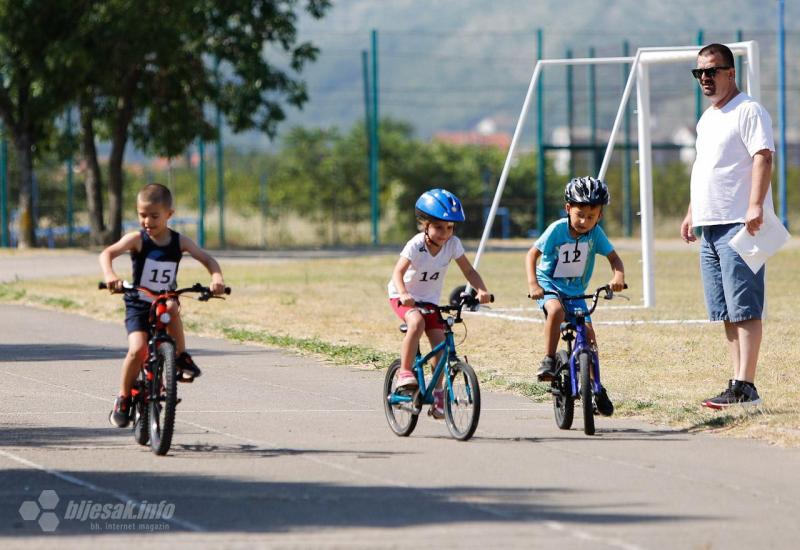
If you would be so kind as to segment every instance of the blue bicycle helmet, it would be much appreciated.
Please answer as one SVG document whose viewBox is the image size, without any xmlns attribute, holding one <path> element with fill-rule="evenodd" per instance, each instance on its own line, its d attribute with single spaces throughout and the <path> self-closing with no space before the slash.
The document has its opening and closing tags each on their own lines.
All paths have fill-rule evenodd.
<svg viewBox="0 0 800 550">
<path fill-rule="evenodd" d="M 439 220 L 451 222 L 461 222 L 465 221 L 465 216 L 461 202 L 455 195 L 444 189 L 437 188 L 427 191 L 420 196 L 415 205 L 415 212 L 418 218 L 429 220 Z"/>
<path fill-rule="evenodd" d="M 607 186 L 602 180 L 591 177 L 577 177 L 570 180 L 565 187 L 564 197 L 566 202 L 573 204 L 600 205 L 609 205 L 610 197 Z"/>
</svg>

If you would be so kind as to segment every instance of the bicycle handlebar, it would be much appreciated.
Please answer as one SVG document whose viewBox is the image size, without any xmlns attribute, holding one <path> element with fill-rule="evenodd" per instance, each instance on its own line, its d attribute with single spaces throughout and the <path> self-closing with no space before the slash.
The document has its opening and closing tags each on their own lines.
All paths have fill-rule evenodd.
<svg viewBox="0 0 800 550">
<path fill-rule="evenodd" d="M 473 307 L 479 305 L 479 303 L 475 297 L 468 294 L 462 295 L 458 305 L 453 305 L 449 304 L 445 305 L 426 304 L 418 309 L 423 314 L 432 313 L 436 311 L 444 313 L 448 313 L 454 311 L 458 312 L 457 316 L 460 320 L 460 312 L 464 306 Z M 494 294 L 489 294 L 490 303 L 494 302 Z"/>
<path fill-rule="evenodd" d="M 139 286 L 135 286 L 127 281 L 123 281 L 123 289 L 120 293 L 137 297 L 140 291 L 150 295 L 155 298 L 160 296 L 173 295 L 177 296 L 189 292 L 196 292 L 200 294 L 198 301 L 207 301 L 211 298 L 223 298 L 220 296 L 214 295 L 210 288 L 196 282 L 193 286 L 174 290 L 165 290 L 155 291 L 145 287 Z M 98 290 L 108 289 L 108 285 L 104 282 L 98 282 Z M 231 287 L 224 287 L 224 294 L 231 295 Z"/>
<path fill-rule="evenodd" d="M 548 290 L 544 291 L 544 295 L 551 295 L 556 296 L 565 312 L 566 310 L 565 302 L 570 301 L 588 299 L 592 299 L 592 305 L 586 313 L 586 315 L 590 315 L 595 311 L 599 297 L 602 292 L 605 292 L 604 299 L 609 300 L 613 298 L 614 292 L 609 284 L 598 288 L 593 294 L 574 296 L 565 296 L 558 292 Z M 623 289 L 627 289 L 628 285 L 624 284 Z"/>
</svg>

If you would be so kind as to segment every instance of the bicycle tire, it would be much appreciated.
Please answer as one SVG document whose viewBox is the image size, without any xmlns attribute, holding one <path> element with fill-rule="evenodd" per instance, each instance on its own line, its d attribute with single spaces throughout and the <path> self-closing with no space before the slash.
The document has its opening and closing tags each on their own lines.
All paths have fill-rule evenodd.
<svg viewBox="0 0 800 550">
<path fill-rule="evenodd" d="M 149 441 L 149 435 L 148 408 L 146 404 L 147 386 L 146 376 L 142 370 L 140 377 L 138 386 L 139 392 L 136 397 L 134 408 L 134 438 L 137 443 L 144 446 L 148 445 Z"/>
<path fill-rule="evenodd" d="M 551 383 L 554 413 L 557 426 L 561 429 L 565 430 L 569 430 L 573 424 L 574 414 L 574 398 L 572 394 L 571 380 L 569 368 L 569 358 L 565 350 L 559 350 L 556 355 L 555 362 L 555 375 L 554 379 Z"/>
<path fill-rule="evenodd" d="M 171 443 L 174 428 L 175 412 L 177 401 L 177 378 L 174 343 L 164 341 L 156 347 L 157 364 L 151 386 L 149 406 L 149 430 L 151 450 L 156 454 L 162 456 L 168 453 Z"/>
<path fill-rule="evenodd" d="M 473 368 L 469 364 L 459 361 L 449 366 L 448 374 L 452 388 L 452 395 L 445 387 L 445 420 L 450 433 L 456 440 L 465 441 L 471 438 L 477 428 L 480 416 L 481 400 L 479 383 Z"/>
<path fill-rule="evenodd" d="M 591 370 L 593 362 L 591 356 L 588 352 L 583 352 L 578 355 L 580 374 L 580 392 L 582 403 L 584 423 L 584 433 L 587 435 L 594 435 L 595 431 L 593 395 L 591 377 Z"/>
<path fill-rule="evenodd" d="M 414 430 L 417 424 L 419 412 L 414 412 L 412 403 L 391 404 L 388 399 L 396 392 L 396 375 L 400 368 L 400 359 L 396 359 L 388 368 L 386 374 L 384 382 L 382 400 L 387 421 L 391 430 L 397 435 L 403 437 L 409 436 Z"/>
</svg>

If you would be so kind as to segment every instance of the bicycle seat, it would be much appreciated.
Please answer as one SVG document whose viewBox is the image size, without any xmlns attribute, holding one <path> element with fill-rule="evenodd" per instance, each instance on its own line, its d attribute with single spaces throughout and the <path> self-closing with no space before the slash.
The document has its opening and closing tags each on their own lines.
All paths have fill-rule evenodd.
<svg viewBox="0 0 800 550">
<path fill-rule="evenodd" d="M 399 329 L 401 333 L 407 333 L 408 328 L 406 323 L 403 323 L 399 325 Z"/>
<path fill-rule="evenodd" d="M 562 322 L 560 326 L 560 330 L 563 334 L 564 331 L 572 331 L 576 330 L 574 323 L 570 322 Z"/>
</svg>

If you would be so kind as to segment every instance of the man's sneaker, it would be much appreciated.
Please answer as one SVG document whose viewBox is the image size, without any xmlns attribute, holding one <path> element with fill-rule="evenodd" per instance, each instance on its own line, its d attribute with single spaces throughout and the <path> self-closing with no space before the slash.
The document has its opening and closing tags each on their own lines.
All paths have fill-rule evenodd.
<svg viewBox="0 0 800 550">
<path fill-rule="evenodd" d="M 708 400 L 702 404 L 705 406 L 717 410 L 725 408 L 734 405 L 749 406 L 760 404 L 761 400 L 756 388 L 753 384 L 742 381 L 737 381 L 730 380 L 728 388 L 718 396 Z"/>
<path fill-rule="evenodd" d="M 555 359 L 550 356 L 545 356 L 542 360 L 538 369 L 537 374 L 537 380 L 541 382 L 542 381 L 550 381 L 554 379 L 555 373 Z"/>
<path fill-rule="evenodd" d="M 595 402 L 596 408 L 599 413 L 604 416 L 609 416 L 613 415 L 614 410 L 614 406 L 612 402 L 608 396 L 605 388 L 601 388 L 601 391 L 595 395 Z"/>
<path fill-rule="evenodd" d="M 738 399 L 738 404 L 745 406 L 757 405 L 761 403 L 761 399 L 756 388 L 752 383 L 742 382 L 738 389 L 733 390 Z"/>
<path fill-rule="evenodd" d="M 727 388 L 722 392 L 716 396 L 705 400 L 702 404 L 703 406 L 717 410 L 734 404 L 736 403 L 736 398 L 733 387 L 734 381 L 729 379 Z"/>
<path fill-rule="evenodd" d="M 120 428 L 124 428 L 128 426 L 130 418 L 129 415 L 130 403 L 131 401 L 129 396 L 118 396 L 115 400 L 113 408 L 109 416 L 110 423 L 116 427 Z"/>
<path fill-rule="evenodd" d="M 438 389 L 434 391 L 434 404 L 430 408 L 428 412 L 429 416 L 431 416 L 435 419 L 441 419 L 445 417 L 444 408 L 444 389 Z"/>
<path fill-rule="evenodd" d="M 400 370 L 397 375 L 397 381 L 396 390 L 409 390 L 417 388 L 419 384 L 415 375 L 410 371 Z"/>
<path fill-rule="evenodd" d="M 178 381 L 183 382 L 190 383 L 196 378 L 202 375 L 202 372 L 194 362 L 191 356 L 186 352 L 181 353 L 176 362 L 178 367 L 179 376 Z"/>
</svg>

